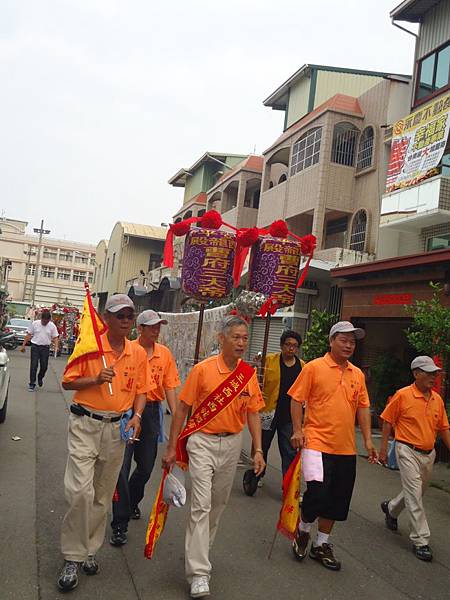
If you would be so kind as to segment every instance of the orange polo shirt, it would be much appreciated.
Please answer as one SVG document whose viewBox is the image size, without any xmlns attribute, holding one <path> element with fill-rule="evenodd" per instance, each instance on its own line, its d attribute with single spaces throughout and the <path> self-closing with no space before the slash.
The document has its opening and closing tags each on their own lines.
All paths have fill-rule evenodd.
<svg viewBox="0 0 450 600">
<path fill-rule="evenodd" d="M 443 400 L 437 392 L 432 391 L 428 401 L 414 383 L 397 391 L 382 413 L 380 417 L 395 427 L 395 440 L 409 443 L 423 450 L 431 450 L 435 444 L 437 432 L 449 429 L 449 424 Z"/>
<path fill-rule="evenodd" d="M 133 406 L 136 395 L 147 393 L 152 389 L 156 387 L 151 378 L 147 355 L 144 349 L 140 345 L 132 343 L 126 338 L 123 352 L 119 357 L 114 353 L 105 334 L 101 337 L 107 366 L 114 368 L 115 376 L 112 382 L 113 395 L 110 394 L 108 383 L 91 386 L 85 389 L 76 391 L 72 401 L 93 410 L 108 411 L 119 413 L 127 411 Z M 82 377 L 95 377 L 104 367 L 102 359 L 98 358 L 72 365 L 64 375 L 63 382 L 70 382 Z"/>
<path fill-rule="evenodd" d="M 147 393 L 147 402 L 162 401 L 165 399 L 165 389 L 172 389 L 177 387 L 181 384 L 175 360 L 170 350 L 165 346 L 155 342 L 152 356 L 148 359 L 149 366 L 152 380 L 156 386 Z M 131 343 L 139 344 L 139 339 Z"/>
<path fill-rule="evenodd" d="M 247 412 L 258 412 L 265 406 L 255 372 L 240 394 L 207 425 L 200 430 L 205 433 L 239 433 L 245 425 Z M 224 381 L 228 378 L 231 372 L 225 363 L 221 354 L 210 357 L 195 365 L 189 374 L 179 396 L 184 403 L 193 407 L 193 411 Z"/>
<path fill-rule="evenodd" d="M 331 454 L 346 455 L 356 455 L 355 430 L 355 416 L 358 408 L 370 406 L 364 375 L 361 370 L 348 361 L 344 371 L 336 364 L 328 352 L 325 356 L 306 363 L 297 379 L 289 390 L 288 395 L 298 402 L 306 404 L 304 431 L 307 448 Z"/>
</svg>

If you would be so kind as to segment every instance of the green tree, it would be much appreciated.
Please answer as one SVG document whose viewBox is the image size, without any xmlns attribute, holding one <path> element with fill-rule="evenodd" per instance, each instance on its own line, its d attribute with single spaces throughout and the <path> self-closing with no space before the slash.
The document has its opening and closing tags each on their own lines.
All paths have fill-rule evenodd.
<svg viewBox="0 0 450 600">
<path fill-rule="evenodd" d="M 443 367 L 446 374 L 445 383 L 445 396 L 448 396 L 449 382 L 450 352 L 450 309 L 442 304 L 443 289 L 441 285 L 430 282 L 433 293 L 431 300 L 425 300 L 417 301 L 411 306 L 406 308 L 409 315 L 413 317 L 413 323 L 406 333 L 407 338 L 410 344 L 416 349 L 419 354 L 423 354 L 440 357 L 443 362 Z"/>
<path fill-rule="evenodd" d="M 309 361 L 324 355 L 329 350 L 328 335 L 333 324 L 337 322 L 339 316 L 325 311 L 320 311 L 314 308 L 311 313 L 311 324 L 302 345 L 303 357 L 305 361 Z"/>
</svg>

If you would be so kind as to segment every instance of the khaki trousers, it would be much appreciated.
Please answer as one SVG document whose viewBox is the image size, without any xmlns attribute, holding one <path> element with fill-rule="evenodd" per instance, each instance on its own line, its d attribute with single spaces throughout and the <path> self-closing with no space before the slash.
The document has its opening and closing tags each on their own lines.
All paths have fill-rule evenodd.
<svg viewBox="0 0 450 600">
<path fill-rule="evenodd" d="M 191 479 L 191 502 L 185 541 L 185 569 L 188 582 L 191 583 L 193 576 L 210 576 L 212 566 L 209 560 L 209 551 L 213 544 L 221 515 L 226 506 L 231 491 L 242 444 L 242 433 L 235 434 L 225 437 L 220 437 L 199 432 L 191 435 L 187 443 L 187 449 L 189 457 L 189 468 Z"/>
<path fill-rule="evenodd" d="M 95 554 L 103 544 L 106 528 L 107 516 L 123 460 L 125 447 L 125 443 L 120 436 L 120 422 L 110 423 L 96 420 L 89 417 L 70 414 L 68 432 L 68 456 L 64 478 L 65 494 L 69 507 L 63 521 L 61 535 L 61 549 L 65 559 L 80 562 L 86 560 L 88 555 Z"/>
<path fill-rule="evenodd" d="M 388 509 L 393 517 L 397 518 L 402 511 L 406 507 L 409 516 L 410 526 L 410 539 L 414 546 L 428 545 L 430 532 L 423 505 L 423 497 L 430 479 L 435 458 L 435 450 L 428 455 L 422 454 L 397 441 L 396 446 L 396 456 L 401 478 L 402 490 L 396 497 L 389 502 Z"/>
</svg>

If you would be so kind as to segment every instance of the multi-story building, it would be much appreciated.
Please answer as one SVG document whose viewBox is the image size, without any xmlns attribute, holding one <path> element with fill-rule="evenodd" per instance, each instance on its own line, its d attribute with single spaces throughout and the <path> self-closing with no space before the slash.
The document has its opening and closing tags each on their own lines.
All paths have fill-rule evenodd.
<svg viewBox="0 0 450 600">
<path fill-rule="evenodd" d="M 383 140 L 383 126 L 399 117 L 408 93 L 409 78 L 403 75 L 346 69 L 314 65 L 305 65 L 266 99 L 265 105 L 285 112 L 285 129 L 278 139 L 264 152 L 264 166 L 258 222 L 258 226 L 266 226 L 276 219 L 285 219 L 293 232 L 302 235 L 313 232 L 317 239 L 315 258 L 333 264 L 350 264 L 371 259 L 376 251 L 379 211 L 380 188 L 385 180 L 387 158 Z"/>
<path fill-rule="evenodd" d="M 66 240 L 60 240 L 44 236 L 42 242 L 40 261 L 36 286 L 35 299 L 35 305 L 50 305 L 54 303 L 66 304 L 81 307 L 85 296 L 84 281 L 92 282 L 94 269 L 95 255 L 95 246 Z M 0 222 L 0 255 L 6 267 L 5 272 L 5 281 L 11 301 L 26 302 L 31 302 L 37 262 L 39 236 L 25 233 L 28 222 L 4 218 Z"/>
<path fill-rule="evenodd" d="M 440 297 L 442 304 L 450 307 L 450 147 L 448 139 L 450 124 L 450 2 L 446 1 L 406 0 L 391 12 L 392 22 L 401 21 L 404 36 L 408 21 L 419 25 L 414 56 L 413 76 L 402 114 L 399 119 L 387 120 L 384 139 L 379 141 L 390 153 L 388 174 L 381 187 L 381 209 L 377 260 L 369 264 L 342 267 L 331 272 L 343 291 L 342 316 L 366 328 L 367 336 L 360 346 L 358 359 L 361 365 L 372 366 L 379 356 L 393 356 L 406 365 L 417 353 L 407 342 L 404 330 L 412 324 L 408 307 L 418 300 L 430 300 L 432 293 L 430 281 L 441 284 L 443 290 Z"/>
<path fill-rule="evenodd" d="M 237 165 L 247 157 L 243 155 L 212 152 L 206 152 L 190 167 L 181 169 L 168 180 L 171 186 L 184 188 L 184 192 L 182 205 L 173 218 L 175 223 L 190 217 L 202 216 L 206 212 L 207 192 L 212 188 L 228 173 Z M 175 277 L 180 276 L 181 263 L 185 239 L 175 238 L 174 243 L 174 268 L 170 270 L 164 270 L 161 274 L 161 279 L 169 274 Z M 217 209 L 217 202 L 212 203 Z"/>
<path fill-rule="evenodd" d="M 96 253 L 96 268 L 93 289 L 98 301 L 98 307 L 102 312 L 108 296 L 117 293 L 127 293 L 135 281 L 142 280 L 148 273 L 161 266 L 164 242 L 166 235 L 166 228 L 154 226 L 121 222 L 117 222 L 112 231 L 109 241 L 101 240 L 97 246 Z"/>
<path fill-rule="evenodd" d="M 207 210 L 215 209 L 220 212 L 224 221 L 235 227 L 252 227 L 256 225 L 260 200 L 261 184 L 261 178 L 263 166 L 263 157 L 255 155 L 249 155 L 231 169 L 226 171 L 207 192 Z"/>
<path fill-rule="evenodd" d="M 404 135 L 393 139 L 396 130 L 395 126 L 386 130 L 386 143 L 393 146 L 393 158 L 397 149 L 405 149 L 404 162 L 392 163 L 394 180 L 397 173 L 401 176 L 412 162 L 420 161 L 419 153 L 429 160 L 437 145 L 442 146 L 441 157 L 431 170 L 425 166 L 419 181 L 404 178 L 401 186 L 383 195 L 381 203 L 380 244 L 379 258 L 412 254 L 450 247 L 450 143 L 448 135 L 450 124 L 450 5 L 449 1 L 419 2 L 408 1 L 403 3 L 391 12 L 391 19 L 420 24 L 416 41 L 413 71 L 414 75 L 410 88 L 410 97 L 400 121 L 405 127 Z M 388 180 L 386 188 L 397 187 Z M 408 138 L 410 142 L 407 150 Z"/>
</svg>

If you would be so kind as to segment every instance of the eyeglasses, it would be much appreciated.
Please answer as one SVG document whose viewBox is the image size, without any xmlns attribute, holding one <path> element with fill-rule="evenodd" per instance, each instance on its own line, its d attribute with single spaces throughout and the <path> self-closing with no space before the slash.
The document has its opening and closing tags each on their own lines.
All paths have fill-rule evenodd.
<svg viewBox="0 0 450 600">
<path fill-rule="evenodd" d="M 290 349 L 297 350 L 299 349 L 299 345 L 297 344 L 284 343 L 283 345 L 287 348 Z"/>
<path fill-rule="evenodd" d="M 126 320 L 133 321 L 135 318 L 135 313 L 113 313 L 116 319 L 117 318 L 119 320 Z"/>
</svg>

